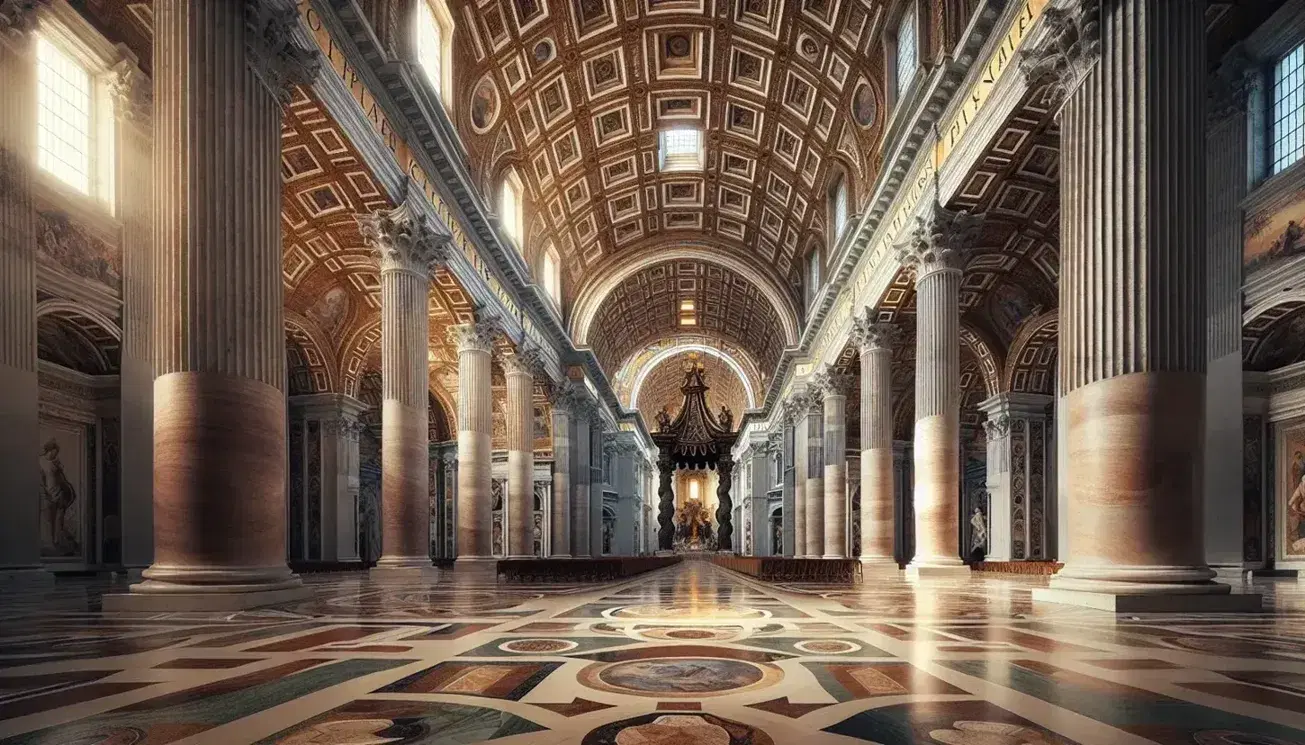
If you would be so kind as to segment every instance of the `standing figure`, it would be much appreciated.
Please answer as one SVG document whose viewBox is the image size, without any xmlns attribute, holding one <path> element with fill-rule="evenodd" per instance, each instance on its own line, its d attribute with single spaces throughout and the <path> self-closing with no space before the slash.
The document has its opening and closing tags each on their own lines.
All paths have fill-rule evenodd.
<svg viewBox="0 0 1305 745">
<path fill-rule="evenodd" d="M 41 474 L 41 498 L 46 516 L 49 546 L 57 556 L 74 556 L 79 550 L 78 534 L 67 525 L 70 509 L 78 498 L 75 489 L 66 476 L 60 457 L 60 449 L 56 440 L 51 439 L 44 444 L 40 460 Z"/>
</svg>

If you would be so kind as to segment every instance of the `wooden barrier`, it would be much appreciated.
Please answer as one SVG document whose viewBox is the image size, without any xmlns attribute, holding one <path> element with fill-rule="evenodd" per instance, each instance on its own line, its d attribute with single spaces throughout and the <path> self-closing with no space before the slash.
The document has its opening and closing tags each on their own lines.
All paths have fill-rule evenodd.
<svg viewBox="0 0 1305 745">
<path fill-rule="evenodd" d="M 847 584 L 859 582 L 862 576 L 861 562 L 855 559 L 827 559 L 776 557 L 750 557 L 717 555 L 711 558 L 717 565 L 764 581 L 779 582 L 802 582 Z"/>
<path fill-rule="evenodd" d="M 597 582 L 619 580 L 678 563 L 683 558 L 679 556 L 640 556 L 636 557 L 504 559 L 497 562 L 497 572 L 501 581 L 508 583 L 587 582 Z"/>
<path fill-rule="evenodd" d="M 981 572 L 1017 574 L 1047 576 L 1055 574 L 1064 565 L 1060 562 L 1048 561 L 1010 561 L 1008 562 L 979 562 L 973 565 L 973 570 Z"/>
</svg>

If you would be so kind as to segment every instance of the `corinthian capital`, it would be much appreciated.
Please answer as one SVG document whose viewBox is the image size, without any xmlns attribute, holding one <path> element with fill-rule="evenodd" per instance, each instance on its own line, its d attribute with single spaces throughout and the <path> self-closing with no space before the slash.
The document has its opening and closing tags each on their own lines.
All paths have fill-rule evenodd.
<svg viewBox="0 0 1305 745">
<path fill-rule="evenodd" d="M 901 336 L 899 327 L 892 323 L 872 321 L 871 311 L 867 310 L 865 314 L 854 319 L 851 339 L 859 348 L 862 353 L 879 350 L 891 350 Z"/>
<path fill-rule="evenodd" d="M 448 335 L 450 339 L 456 346 L 459 353 L 467 351 L 475 351 L 489 353 L 493 351 L 494 338 L 499 329 L 493 321 L 482 321 L 477 323 L 455 325 L 448 328 Z"/>
<path fill-rule="evenodd" d="M 1248 95 L 1252 86 L 1248 76 L 1255 69 L 1255 63 L 1248 55 L 1243 44 L 1239 43 L 1226 54 L 1219 67 L 1209 79 L 1209 102 L 1207 114 L 1210 122 L 1220 122 L 1246 110 Z"/>
<path fill-rule="evenodd" d="M 1046 30 L 1041 42 L 1020 53 L 1018 64 L 1027 83 L 1031 86 L 1052 83 L 1055 100 L 1064 101 L 1074 92 L 1092 69 L 1100 55 L 1100 0 L 1059 0 L 1055 6 L 1046 10 L 1043 17 L 1043 23 Z"/>
<path fill-rule="evenodd" d="M 429 221 L 416 206 L 413 198 L 409 199 L 392 211 L 357 215 L 360 232 L 365 243 L 377 253 L 382 274 L 391 271 L 402 271 L 429 276 L 433 264 L 447 261 L 450 236 L 434 229 Z"/>
<path fill-rule="evenodd" d="M 535 376 L 540 366 L 540 355 L 539 350 L 523 346 L 513 354 L 502 356 L 502 362 L 506 375 L 526 375 Z"/>
<path fill-rule="evenodd" d="M 973 246 L 982 222 L 981 216 L 973 215 L 964 210 L 956 211 L 945 208 L 935 203 L 926 208 L 925 214 L 916 217 L 914 226 L 910 231 L 905 242 L 897 246 L 899 260 L 905 265 L 916 267 L 917 280 L 939 271 L 948 270 L 959 271 L 963 269 L 968 254 Z"/>
<path fill-rule="evenodd" d="M 17 37 L 35 29 L 38 11 L 50 4 L 50 0 L 0 0 L 0 39 L 7 37 Z"/>
<path fill-rule="evenodd" d="M 846 397 L 852 390 L 857 381 L 856 376 L 835 372 L 827 368 L 813 376 L 812 383 L 813 388 L 818 389 L 823 396 L 841 396 Z"/>
<path fill-rule="evenodd" d="M 112 69 L 112 75 L 109 85 L 109 91 L 114 103 L 115 112 L 120 120 L 147 127 L 151 123 L 153 100 L 153 95 L 150 81 L 143 74 L 132 59 L 122 59 Z"/>
<path fill-rule="evenodd" d="M 299 22 L 296 7 L 281 0 L 244 0 L 247 37 L 246 46 L 249 67 L 274 97 L 284 105 L 291 100 L 293 87 L 300 84 L 310 84 L 316 77 L 320 68 L 320 58 L 317 51 L 298 47 L 292 39 L 293 31 Z"/>
</svg>

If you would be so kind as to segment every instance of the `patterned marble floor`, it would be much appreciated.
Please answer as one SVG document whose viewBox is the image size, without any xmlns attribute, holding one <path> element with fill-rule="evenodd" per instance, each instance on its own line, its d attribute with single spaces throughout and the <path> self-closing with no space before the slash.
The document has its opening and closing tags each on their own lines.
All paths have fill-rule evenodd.
<svg viewBox="0 0 1305 745">
<path fill-rule="evenodd" d="M 624 583 L 602 586 L 509 587 L 375 582 L 362 575 L 309 576 L 315 599 L 268 610 L 230 614 L 100 615 L 101 593 L 122 588 L 87 580 L 62 582 L 46 593 L 0 592 L 0 744 L 84 745 L 284 743 L 298 745 L 458 744 L 491 741 L 503 745 L 771 745 L 841 743 L 1011 745 L 1121 744 L 1274 745 L 1305 742 L 1305 593 L 1295 580 L 1271 580 L 1235 589 L 1264 592 L 1270 612 L 1251 615 L 1116 618 L 1099 612 L 1030 603 L 1030 591 L 1045 579 L 989 576 L 912 584 L 898 577 L 874 578 L 856 588 L 762 585 L 704 563 L 690 562 Z"/>
</svg>

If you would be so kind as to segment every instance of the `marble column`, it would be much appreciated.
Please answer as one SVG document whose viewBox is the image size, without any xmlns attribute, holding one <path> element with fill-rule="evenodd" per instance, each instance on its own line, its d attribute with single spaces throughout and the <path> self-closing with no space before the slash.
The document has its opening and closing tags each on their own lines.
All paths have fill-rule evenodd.
<svg viewBox="0 0 1305 745">
<path fill-rule="evenodd" d="M 567 558 L 571 556 L 570 525 L 571 489 L 571 476 L 573 452 L 573 396 L 565 387 L 555 387 L 551 394 L 553 434 L 553 454 L 550 522 L 550 556 L 556 558 Z"/>
<path fill-rule="evenodd" d="M 590 478 L 590 462 L 592 441 L 591 432 L 591 418 L 592 404 L 587 394 L 581 393 L 577 396 L 577 405 L 575 409 L 574 446 L 572 454 L 572 494 L 570 518 L 571 524 L 571 553 L 574 558 L 586 558 L 592 556 L 590 540 L 590 507 L 591 503 Z"/>
<path fill-rule="evenodd" d="M 1183 0 L 1101 0 L 1098 17 L 1094 3 L 1060 16 L 1061 42 L 1030 50 L 1029 75 L 1043 71 L 1067 97 L 1060 113 L 1062 213 L 1060 371 L 1067 421 L 1070 557 L 1048 588 L 1035 589 L 1034 600 L 1076 604 L 1120 612 L 1259 609 L 1258 595 L 1231 595 L 1205 563 L 1202 490 L 1207 339 L 1206 171 L 1205 128 L 1207 62 L 1204 5 Z"/>
<path fill-rule="evenodd" d="M 110 89 L 114 99 L 117 123 L 116 154 L 118 162 L 117 209 L 122 225 L 122 335 L 120 371 L 120 421 L 122 437 L 119 456 L 121 469 L 119 522 L 122 566 L 135 577 L 153 561 L 153 396 L 154 376 L 152 338 L 153 295 L 154 291 L 153 250 L 152 114 L 153 106 L 151 84 L 130 57 L 115 64 Z"/>
<path fill-rule="evenodd" d="M 53 576 L 44 570 L 41 560 L 39 452 L 36 305 L 36 261 L 32 178 L 35 167 L 37 103 L 34 43 L 38 9 L 19 5 L 0 18 L 0 73 L 4 81 L 4 106 L 0 108 L 0 473 L 6 474 L 0 481 L 0 580 L 53 583 Z"/>
<path fill-rule="evenodd" d="M 805 530 L 805 555 L 809 558 L 821 558 L 825 548 L 825 525 L 824 521 L 825 507 L 824 474 L 825 463 L 823 391 L 816 385 L 808 389 L 807 410 L 802 426 L 806 429 L 805 498 L 804 524 Z"/>
<path fill-rule="evenodd" d="M 860 355 L 861 497 L 859 521 L 861 525 L 861 561 L 864 565 L 897 569 L 894 553 L 894 511 L 895 489 L 891 394 L 892 347 L 898 336 L 897 327 L 891 324 L 871 322 L 868 316 L 856 320 L 853 336 Z"/>
<path fill-rule="evenodd" d="M 797 510 L 795 498 L 795 429 L 791 407 L 785 404 L 781 417 L 780 429 L 781 437 L 781 467 L 780 476 L 782 484 L 781 502 L 782 506 L 782 549 L 775 554 L 790 557 L 795 556 L 796 535 L 795 524 Z"/>
<path fill-rule="evenodd" d="M 532 350 L 519 350 L 516 354 L 505 356 L 503 361 L 507 390 L 508 489 L 506 522 L 508 535 L 507 558 L 533 558 L 534 437 L 533 396 L 534 371 L 538 361 L 538 354 Z"/>
<path fill-rule="evenodd" d="M 949 211 L 935 203 L 926 207 L 906 243 L 899 247 L 899 258 L 916 272 L 917 315 L 914 452 L 914 494 L 916 555 L 907 569 L 911 577 L 968 573 L 969 568 L 961 561 L 959 543 L 960 440 L 959 325 L 959 292 L 966 252 L 972 243 L 979 220 L 965 213 Z"/>
<path fill-rule="evenodd" d="M 344 394 L 324 393 L 291 397 L 289 401 L 291 416 L 290 484 L 292 490 L 299 490 L 300 511 L 290 510 L 288 519 L 299 522 L 299 534 L 305 538 L 297 556 L 291 540 L 291 560 L 334 563 L 359 561 L 358 545 L 359 437 L 362 426 L 358 418 L 367 408 L 362 402 Z"/>
<path fill-rule="evenodd" d="M 987 542 L 986 561 L 1047 560 L 1048 495 L 1053 493 L 1054 483 L 1049 478 L 1048 463 L 1055 441 L 1047 413 L 1054 404 L 1054 397 L 1047 395 L 1020 393 L 1001 393 L 979 404 L 979 409 L 987 416 L 984 423 L 987 449 L 987 487 L 991 512 L 986 516 Z"/>
<path fill-rule="evenodd" d="M 492 393 L 491 372 L 493 339 L 496 329 L 492 323 L 479 322 L 450 327 L 449 333 L 457 348 L 459 361 L 458 378 L 459 394 L 458 417 L 457 556 L 454 566 L 455 573 L 494 574 L 496 570 L 492 538 L 493 524 L 491 487 L 492 473 Z"/>
<path fill-rule="evenodd" d="M 364 242 L 377 254 L 380 266 L 382 339 L 382 492 L 381 496 L 382 552 L 375 571 L 432 572 L 430 553 L 429 507 L 429 294 L 432 265 L 444 258 L 448 237 L 436 232 L 421 211 L 418 195 L 410 193 L 404 203 L 393 211 L 359 216 L 358 223 Z"/>
<path fill-rule="evenodd" d="M 285 528 L 286 420 L 282 278 L 280 142 L 282 111 L 294 84 L 312 81 L 320 65 L 316 53 L 295 47 L 291 31 L 298 22 L 293 6 L 271 1 L 236 3 L 214 0 L 159 0 L 154 5 L 154 166 L 155 170 L 154 395 L 155 561 L 129 595 L 105 596 L 106 610 L 230 610 L 302 597 L 308 592 L 286 566 Z"/>
<path fill-rule="evenodd" d="M 785 519 L 792 521 L 794 538 L 790 555 L 797 558 L 808 557 L 806 525 L 806 508 L 807 496 L 806 489 L 809 455 L 808 449 L 809 431 L 807 417 L 810 407 L 810 400 L 805 388 L 792 392 L 786 405 L 785 416 L 793 425 L 793 508 L 791 516 L 786 514 Z"/>
<path fill-rule="evenodd" d="M 658 529 L 657 533 L 658 555 L 670 554 L 673 550 L 675 528 L 674 523 L 674 489 L 673 485 L 675 468 L 674 462 L 667 450 L 661 450 L 657 462 L 657 519 Z"/>
<path fill-rule="evenodd" d="M 823 427 L 824 431 L 823 448 L 826 456 L 823 471 L 824 532 L 823 558 L 832 559 L 848 558 L 847 525 L 847 450 L 846 417 L 847 396 L 855 382 L 855 377 L 846 374 L 826 373 L 820 377 L 819 382 L 823 396 Z"/>
</svg>

